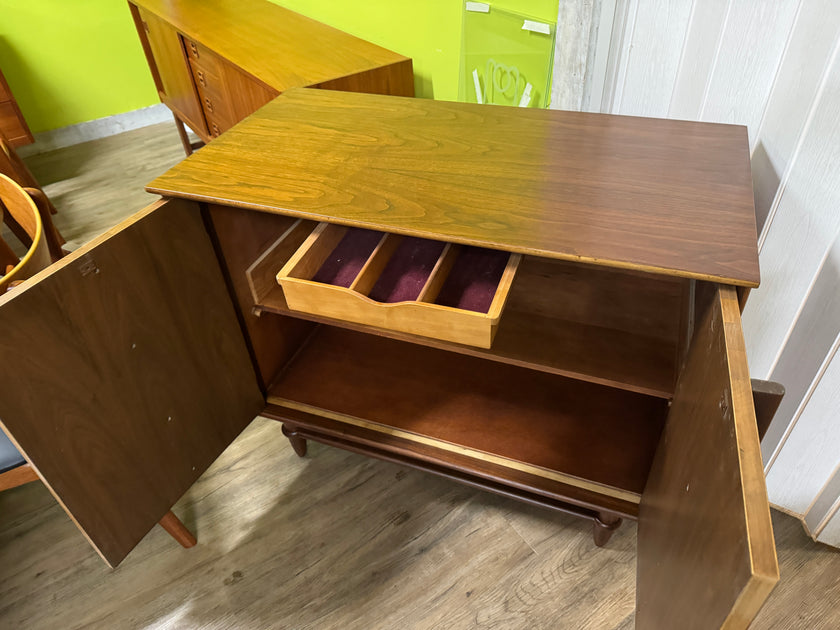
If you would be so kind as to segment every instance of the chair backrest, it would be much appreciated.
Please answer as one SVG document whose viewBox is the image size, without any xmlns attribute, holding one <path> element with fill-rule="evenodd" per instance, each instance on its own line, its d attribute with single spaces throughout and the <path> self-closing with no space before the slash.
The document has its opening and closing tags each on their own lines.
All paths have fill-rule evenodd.
<svg viewBox="0 0 840 630">
<path fill-rule="evenodd" d="M 7 176 L 0 174 L 0 202 L 3 208 L 25 231 L 31 239 L 31 244 L 25 254 L 13 268 L 0 277 L 0 293 L 5 292 L 11 282 L 28 278 L 51 264 L 51 258 L 41 217 L 38 209 L 29 194 Z M 0 269 L 1 274 L 6 269 Z"/>
<path fill-rule="evenodd" d="M 34 200 L 41 215 L 43 226 L 51 256 L 53 261 L 59 260 L 65 253 L 62 247 L 65 241 L 54 225 L 51 216 L 57 213 L 56 209 L 48 197 L 41 188 L 34 176 L 0 130 L 0 174 L 5 175 L 25 189 Z M 8 225 L 19 239 L 23 240 L 24 233 L 14 224 Z"/>
</svg>

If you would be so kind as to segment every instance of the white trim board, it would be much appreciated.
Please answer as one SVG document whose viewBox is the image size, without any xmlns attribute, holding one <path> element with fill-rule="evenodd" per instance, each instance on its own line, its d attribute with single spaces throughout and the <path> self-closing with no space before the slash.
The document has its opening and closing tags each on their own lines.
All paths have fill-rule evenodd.
<svg viewBox="0 0 840 630">
<path fill-rule="evenodd" d="M 173 120 L 171 111 L 164 104 L 160 103 L 148 107 L 39 133 L 34 135 L 35 143 L 17 148 L 17 153 L 23 157 L 34 155 L 77 144 L 117 134 L 131 130 Z"/>
</svg>

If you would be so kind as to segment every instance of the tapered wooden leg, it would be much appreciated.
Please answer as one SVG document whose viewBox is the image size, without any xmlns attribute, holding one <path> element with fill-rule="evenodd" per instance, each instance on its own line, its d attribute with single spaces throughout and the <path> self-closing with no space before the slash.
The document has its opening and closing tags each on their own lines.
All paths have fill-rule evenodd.
<svg viewBox="0 0 840 630">
<path fill-rule="evenodd" d="M 169 511 L 158 523 L 180 544 L 185 548 L 193 547 L 197 541 L 195 537 L 172 511 Z"/>
<path fill-rule="evenodd" d="M 307 452 L 307 444 L 306 439 L 300 436 L 295 428 L 287 425 L 283 423 L 282 428 L 283 434 L 288 438 L 296 454 L 300 457 L 304 457 Z"/>
<path fill-rule="evenodd" d="M 190 156 L 193 152 L 193 148 L 189 139 L 189 137 L 184 124 L 177 116 L 178 115 L 173 114 L 177 130 L 184 149 L 187 156 Z"/>
<path fill-rule="evenodd" d="M 605 546 L 616 529 L 621 525 L 622 519 L 608 512 L 601 512 L 594 518 L 593 525 L 593 534 L 595 545 L 599 547 Z"/>
</svg>

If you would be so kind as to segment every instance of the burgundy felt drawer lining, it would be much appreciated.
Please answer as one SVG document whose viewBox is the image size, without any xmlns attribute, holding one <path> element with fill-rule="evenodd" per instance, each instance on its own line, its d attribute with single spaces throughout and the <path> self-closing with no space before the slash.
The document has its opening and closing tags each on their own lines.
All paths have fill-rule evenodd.
<svg viewBox="0 0 840 630">
<path fill-rule="evenodd" d="M 482 313 L 488 312 L 508 261 L 510 253 L 474 247 L 464 247 L 459 254 L 435 302 L 440 305 Z"/>
<path fill-rule="evenodd" d="M 406 237 L 401 241 L 370 293 L 369 297 L 375 301 L 387 303 L 416 300 L 419 296 L 445 246 L 443 242 L 435 241 L 413 237 Z"/>
<path fill-rule="evenodd" d="M 349 229 L 312 278 L 316 282 L 349 288 L 355 279 L 383 236 L 381 232 L 363 229 Z"/>
<path fill-rule="evenodd" d="M 474 247 L 462 247 L 434 302 L 440 305 L 475 312 L 488 313 L 510 256 L 507 252 Z M 417 300 L 446 246 L 443 242 L 404 236 L 368 294 L 373 301 L 388 303 Z M 345 234 L 311 279 L 315 282 L 350 288 L 382 239 L 383 233 L 367 229 L 351 228 Z"/>
</svg>

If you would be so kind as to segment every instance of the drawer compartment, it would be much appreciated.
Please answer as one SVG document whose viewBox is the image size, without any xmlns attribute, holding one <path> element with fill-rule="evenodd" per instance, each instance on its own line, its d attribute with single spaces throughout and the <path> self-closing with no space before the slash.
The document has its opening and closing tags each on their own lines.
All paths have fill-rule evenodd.
<svg viewBox="0 0 840 630">
<path fill-rule="evenodd" d="M 490 349 L 521 255 L 322 223 L 320 223 L 277 275 L 289 309 L 350 322 Z"/>
<path fill-rule="evenodd" d="M 222 59 L 214 53 L 200 44 L 186 37 L 182 36 L 187 54 L 193 67 L 207 71 L 218 76 L 221 72 Z"/>
</svg>

